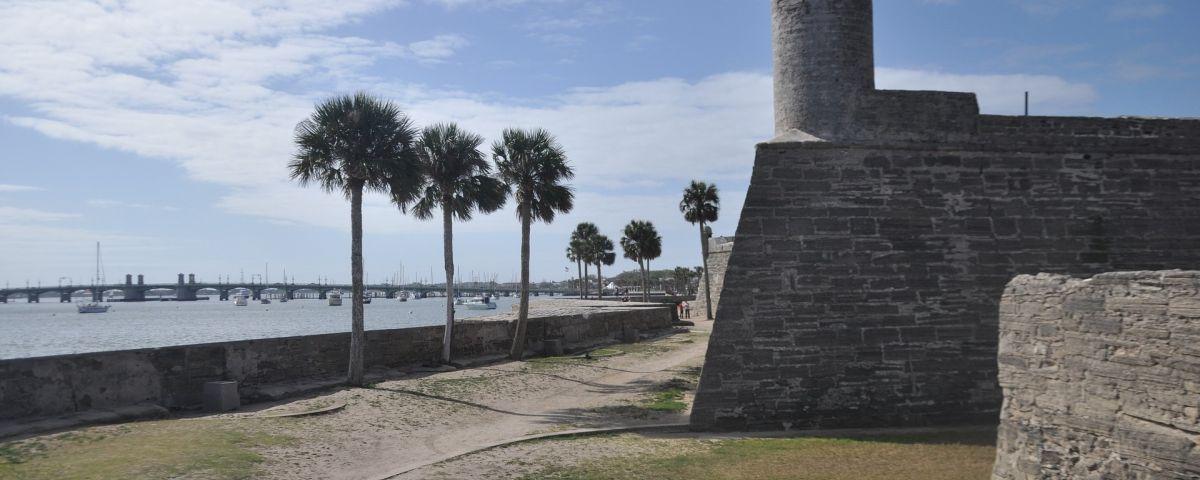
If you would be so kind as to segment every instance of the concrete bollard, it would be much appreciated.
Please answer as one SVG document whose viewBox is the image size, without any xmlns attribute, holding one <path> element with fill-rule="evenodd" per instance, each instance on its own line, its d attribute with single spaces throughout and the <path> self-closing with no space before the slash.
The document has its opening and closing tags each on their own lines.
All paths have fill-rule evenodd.
<svg viewBox="0 0 1200 480">
<path fill-rule="evenodd" d="M 203 394 L 203 406 L 205 411 L 210 412 L 222 412 L 236 409 L 240 407 L 240 398 L 238 392 L 238 385 L 236 381 L 213 381 L 204 383 Z"/>
<path fill-rule="evenodd" d="M 563 344 L 561 339 L 547 339 L 543 341 L 542 354 L 550 356 L 560 356 L 564 354 Z"/>
</svg>

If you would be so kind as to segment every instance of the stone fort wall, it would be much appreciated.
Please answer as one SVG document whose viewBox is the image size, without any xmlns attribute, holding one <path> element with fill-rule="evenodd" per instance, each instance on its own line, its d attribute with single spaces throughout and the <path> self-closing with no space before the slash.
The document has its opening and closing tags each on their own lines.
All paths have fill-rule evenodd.
<svg viewBox="0 0 1200 480">
<path fill-rule="evenodd" d="M 902 426 L 994 421 L 1002 404 L 996 364 L 999 300 L 1006 283 L 1015 275 L 1043 272 L 1084 275 L 1117 270 L 1157 270 L 1200 266 L 1200 120 L 1123 118 L 1024 117 L 981 115 L 971 93 L 875 90 L 872 80 L 872 0 L 772 0 L 775 64 L 776 138 L 759 146 L 692 415 L 693 427 L 704 429 L 771 429 Z"/>
<path fill-rule="evenodd" d="M 199 406 L 204 381 L 236 380 L 244 402 L 269 398 L 274 387 L 286 383 L 344 378 L 348 363 L 349 333 L 261 339 L 157 348 L 0 360 L 0 422 L 154 403 L 171 409 Z M 528 328 L 528 344 L 535 348 L 545 339 L 560 339 L 567 349 L 582 348 L 622 338 L 627 329 L 650 331 L 668 328 L 673 320 L 673 309 L 668 306 L 618 308 L 594 307 L 569 308 L 577 301 L 557 300 L 548 303 L 562 308 L 533 309 Z M 366 331 L 365 367 L 370 368 L 401 368 L 439 361 L 443 326 Z M 455 358 L 464 358 L 507 354 L 511 343 L 514 315 L 467 320 L 455 326 Z"/>
<path fill-rule="evenodd" d="M 993 479 L 999 480 L 1054 478 L 1059 479 L 1108 478 L 1200 478 L 1200 454 L 1195 443 L 1200 427 L 1200 271 L 1104 273 L 1086 280 L 1057 275 L 1019 276 L 1008 285 L 1000 305 L 999 378 L 1004 394 Z"/>
<path fill-rule="evenodd" d="M 998 302 L 1005 285 L 1014 275 L 1044 272 L 1088 274 L 1119 270 L 1154 270 L 1200 266 L 1200 121 L 989 116 L 977 118 L 970 141 L 864 143 L 778 140 L 759 145 L 750 188 L 741 216 L 692 419 L 697 428 L 759 429 L 917 425 L 995 420 L 1001 403 L 996 367 Z"/>
<path fill-rule="evenodd" d="M 707 263 L 712 284 L 711 293 L 714 316 L 719 303 L 721 294 L 724 284 L 724 279 L 733 245 L 733 239 L 729 237 L 713 237 L 708 240 L 708 248 Z M 692 313 L 699 318 L 704 318 L 704 314 L 707 303 L 705 292 L 705 277 L 701 274 L 698 286 L 696 298 L 691 305 Z"/>
</svg>

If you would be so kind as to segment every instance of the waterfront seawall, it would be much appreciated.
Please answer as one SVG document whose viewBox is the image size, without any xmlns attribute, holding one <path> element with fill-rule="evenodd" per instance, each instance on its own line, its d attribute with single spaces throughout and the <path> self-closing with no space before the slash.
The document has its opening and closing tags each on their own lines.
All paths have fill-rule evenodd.
<svg viewBox="0 0 1200 480">
<path fill-rule="evenodd" d="M 273 385 L 345 375 L 348 361 L 349 333 L 330 334 L 247 340 L 131 350 L 0 360 L 0 422 L 124 407 L 141 404 L 154 404 L 173 409 L 199 406 L 204 382 L 227 380 L 238 381 L 243 402 L 263 400 L 262 390 Z M 528 332 L 528 346 L 536 350 L 544 339 L 560 339 L 567 349 L 580 349 L 620 339 L 628 329 L 647 331 L 668 328 L 674 319 L 669 305 L 555 300 L 533 304 Z M 366 368 L 404 368 L 438 360 L 444 326 L 366 331 Z M 506 314 L 463 321 L 456 325 L 454 357 L 465 358 L 506 354 L 511 343 L 515 314 Z"/>
</svg>

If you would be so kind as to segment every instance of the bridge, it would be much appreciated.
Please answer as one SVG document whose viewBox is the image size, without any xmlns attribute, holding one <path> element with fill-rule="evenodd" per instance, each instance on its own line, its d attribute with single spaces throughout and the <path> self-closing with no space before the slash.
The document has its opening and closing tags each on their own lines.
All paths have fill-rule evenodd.
<svg viewBox="0 0 1200 480">
<path fill-rule="evenodd" d="M 152 291 L 173 292 L 175 301 L 194 301 L 200 299 L 202 291 L 214 292 L 220 300 L 228 300 L 233 294 L 248 293 L 254 300 L 273 295 L 290 299 L 305 298 L 326 299 L 331 292 L 351 292 L 350 284 L 301 283 L 207 282 L 196 282 L 194 274 L 179 274 L 177 282 L 168 284 L 145 284 L 143 275 L 138 274 L 135 283 L 133 275 L 126 275 L 125 283 L 98 286 L 86 285 L 63 285 L 0 289 L 0 303 L 8 303 L 10 298 L 23 297 L 30 303 L 39 303 L 43 295 L 56 294 L 60 302 L 71 302 L 74 296 L 88 296 L 93 302 L 110 301 L 138 302 L 147 300 L 147 293 Z M 445 284 L 367 284 L 364 290 L 366 296 L 374 298 L 397 298 L 401 292 L 408 292 L 419 298 L 445 291 Z M 508 283 L 502 284 L 487 282 L 464 282 L 455 284 L 455 291 L 467 295 L 477 295 L 487 293 L 503 295 L 517 294 L 520 288 L 519 284 Z M 530 295 L 573 295 L 577 290 L 563 287 L 543 287 L 530 284 Z"/>
</svg>

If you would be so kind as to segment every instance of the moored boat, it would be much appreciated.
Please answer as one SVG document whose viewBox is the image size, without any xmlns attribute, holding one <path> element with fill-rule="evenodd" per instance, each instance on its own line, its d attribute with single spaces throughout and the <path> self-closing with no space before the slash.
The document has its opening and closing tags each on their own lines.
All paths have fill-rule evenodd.
<svg viewBox="0 0 1200 480">
<path fill-rule="evenodd" d="M 333 293 L 328 296 L 328 306 L 342 306 L 342 296 L 338 293 Z"/>
<path fill-rule="evenodd" d="M 491 301 L 491 297 L 486 296 L 475 297 L 463 303 L 464 306 L 469 310 L 487 310 L 496 309 L 497 307 L 496 303 Z"/>
<path fill-rule="evenodd" d="M 77 305 L 78 313 L 106 313 L 112 306 L 106 305 L 101 305 L 97 303 L 81 303 Z"/>
<path fill-rule="evenodd" d="M 248 306 L 248 301 L 246 295 L 234 295 L 234 306 Z"/>
</svg>

